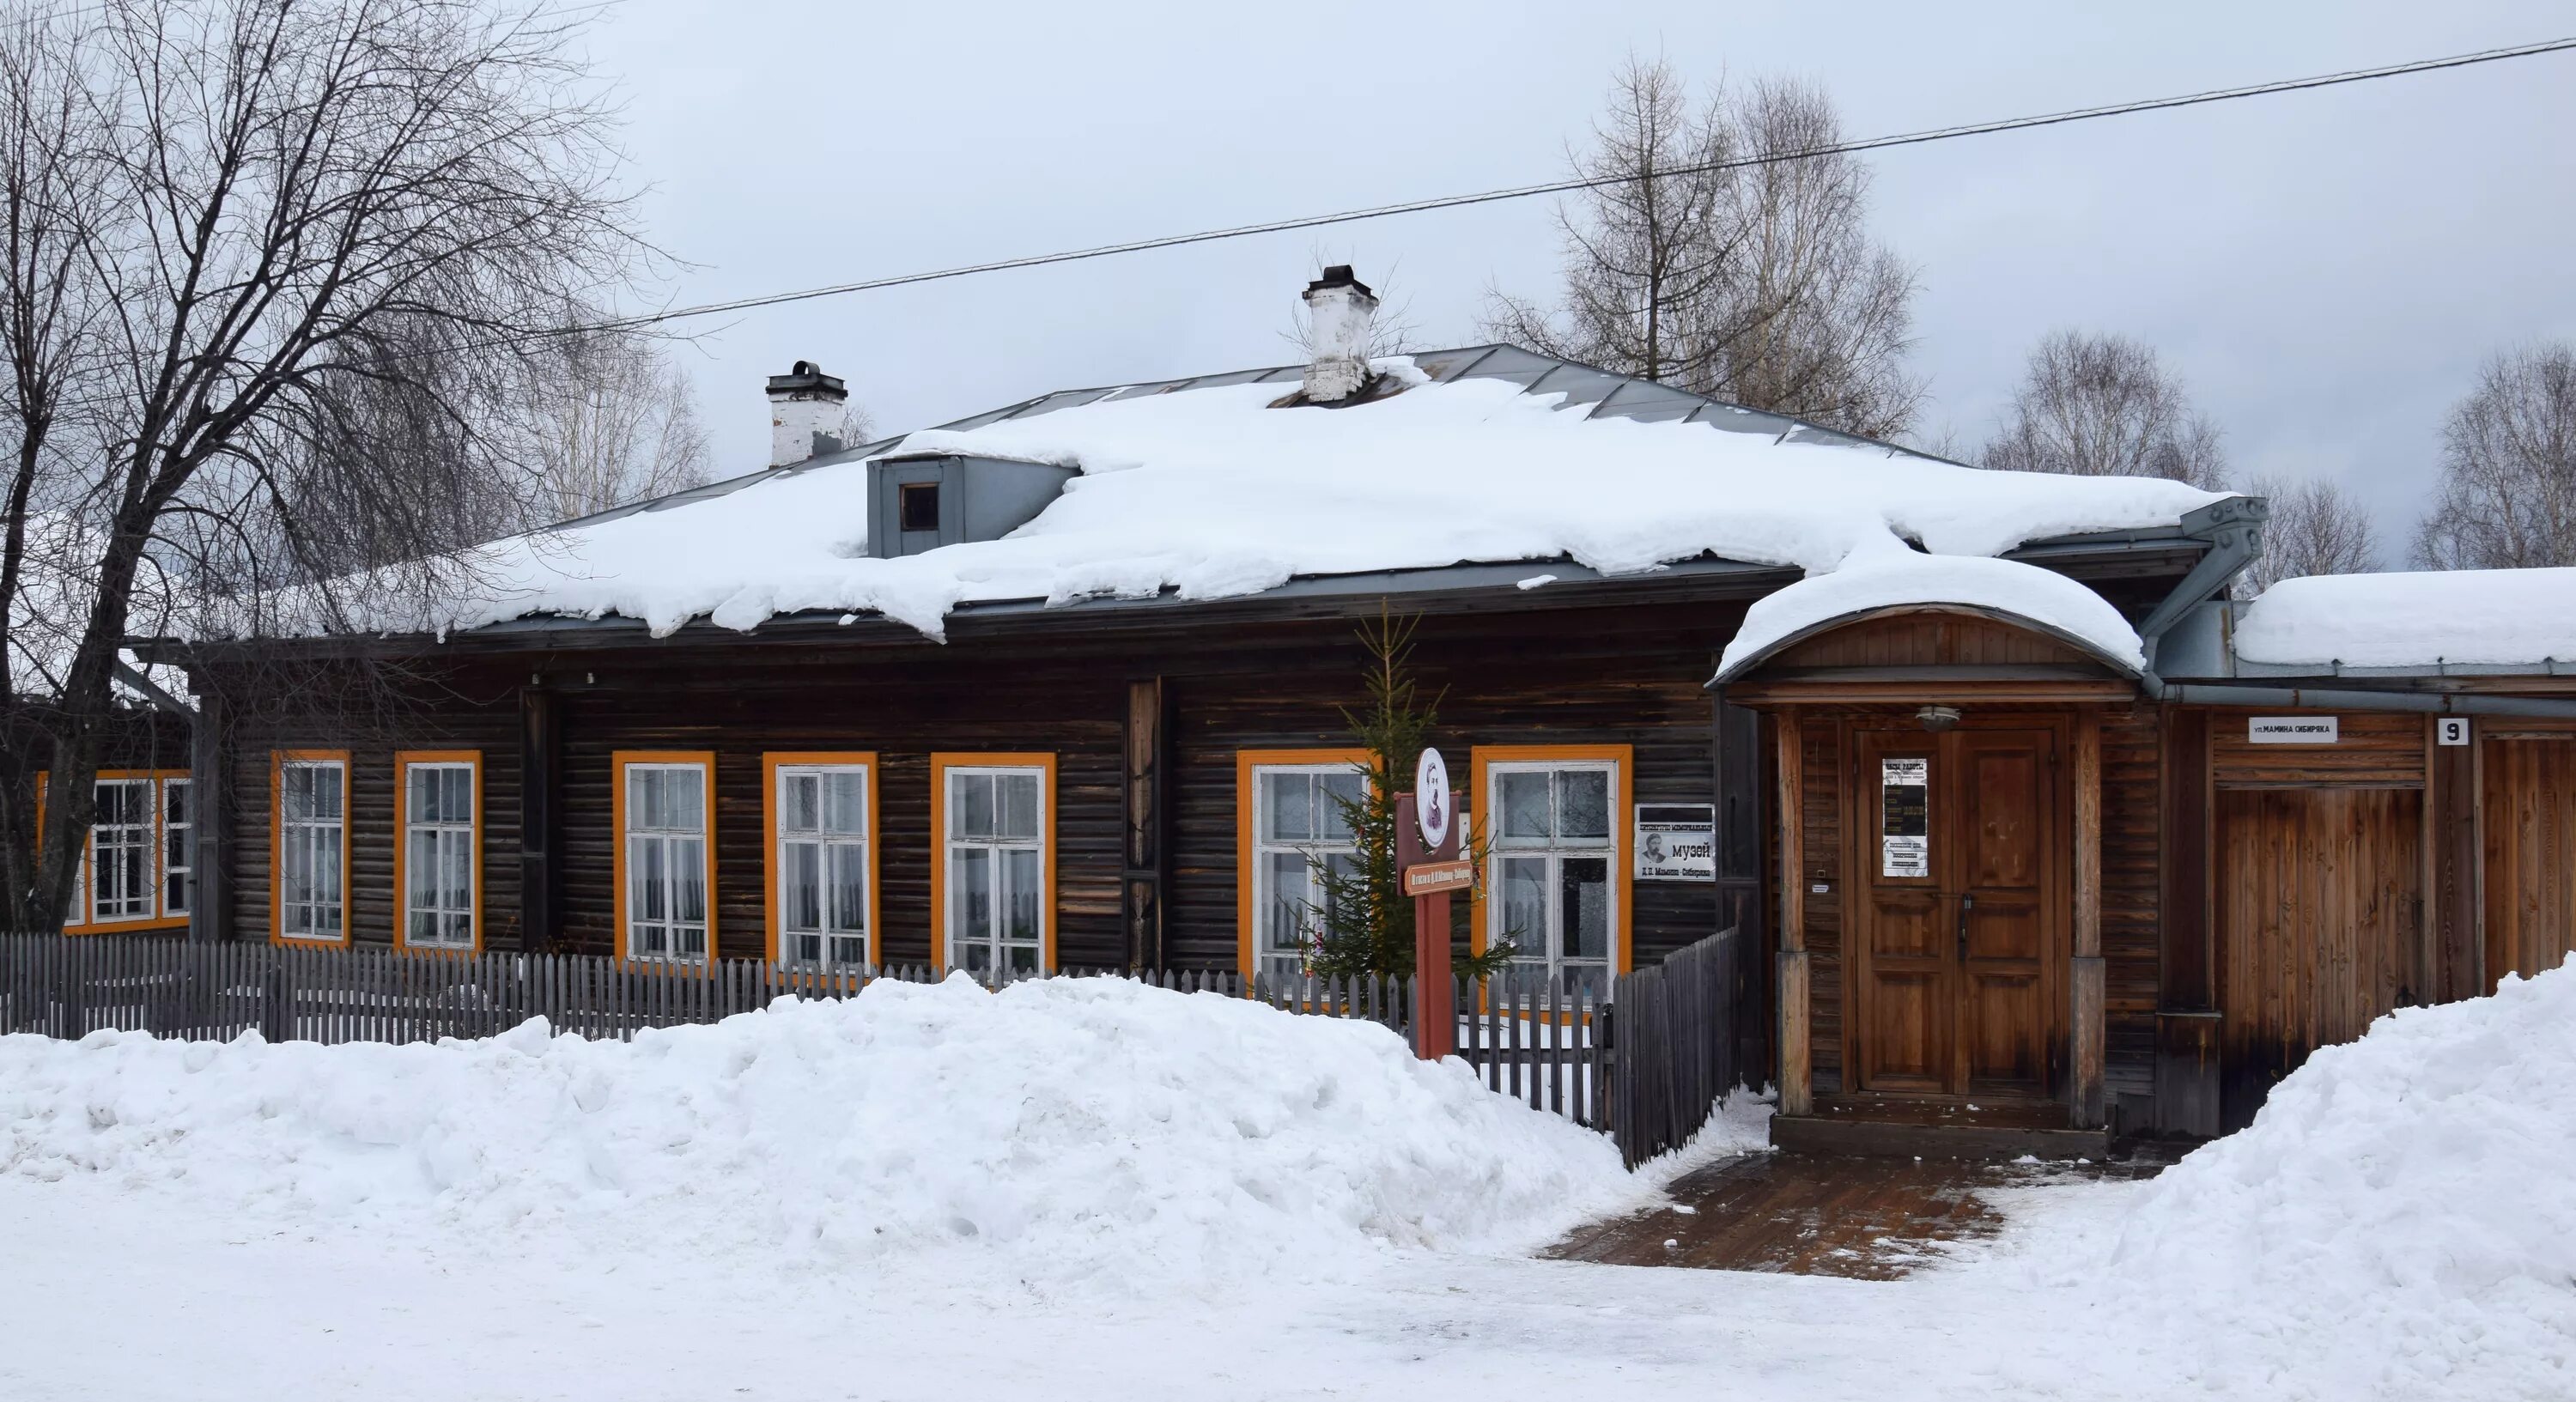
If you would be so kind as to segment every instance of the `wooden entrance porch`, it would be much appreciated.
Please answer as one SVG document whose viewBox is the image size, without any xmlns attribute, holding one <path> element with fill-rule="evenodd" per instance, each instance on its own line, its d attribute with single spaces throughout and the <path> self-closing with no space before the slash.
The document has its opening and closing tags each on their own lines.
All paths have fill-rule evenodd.
<svg viewBox="0 0 2576 1402">
<path fill-rule="evenodd" d="M 1776 816 L 1778 1114 L 1771 1135 L 1781 1148 L 1952 1157 L 2099 1157 L 2108 1147 L 2108 974 L 2104 946 L 2104 783 L 2107 725 L 2131 745 L 2140 726 L 2133 681 L 2071 641 L 2013 619 L 1946 607 L 1883 612 L 1808 635 L 1727 684 L 1727 700 L 1763 711 L 1770 721 Z M 2153 717 L 2143 722 L 2152 761 Z"/>
</svg>

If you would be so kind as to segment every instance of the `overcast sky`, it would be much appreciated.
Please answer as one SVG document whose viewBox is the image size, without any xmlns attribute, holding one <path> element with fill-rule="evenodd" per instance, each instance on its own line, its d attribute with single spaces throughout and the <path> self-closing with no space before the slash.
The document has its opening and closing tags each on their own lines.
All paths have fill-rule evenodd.
<svg viewBox="0 0 2576 1402">
<path fill-rule="evenodd" d="M 626 137 L 654 238 L 690 264 L 662 294 L 685 304 L 1557 176 L 1626 53 L 1660 51 L 1695 81 L 1791 72 L 1823 83 L 1858 137 L 2435 56 L 2576 33 L 2576 9 L 2562 3 L 2025 5 L 1513 4 L 852 5 L 628 0 L 589 40 L 630 101 Z M 2575 338 L 2576 53 L 1909 149 L 1874 156 L 1876 233 L 1921 270 L 1915 361 L 1932 383 L 1923 428 L 1973 449 L 1990 435 L 2033 340 L 2059 325 L 2125 332 L 2154 344 L 2222 427 L 2237 474 L 2339 477 L 2370 501 L 2395 564 L 2430 484 L 2444 413 L 2496 349 L 2538 338 Z M 1427 347 L 1471 342 L 1488 287 L 1550 293 L 1557 246 L 1548 202 L 1532 200 L 863 294 L 741 314 L 684 350 L 726 476 L 766 463 L 765 377 L 804 357 L 845 378 L 883 432 L 912 428 L 1057 388 L 1164 378 L 1295 359 L 1282 337 L 1318 252 L 1397 292 Z"/>
</svg>

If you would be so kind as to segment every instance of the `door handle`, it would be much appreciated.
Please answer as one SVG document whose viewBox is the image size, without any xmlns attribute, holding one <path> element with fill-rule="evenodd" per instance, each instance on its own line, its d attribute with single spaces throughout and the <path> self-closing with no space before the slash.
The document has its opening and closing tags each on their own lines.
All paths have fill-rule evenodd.
<svg viewBox="0 0 2576 1402">
<path fill-rule="evenodd" d="M 1958 962 L 1963 966 L 1967 956 L 1969 932 L 1969 915 L 1974 905 L 1974 894 L 1962 894 L 1960 903 L 1956 937 Z"/>
</svg>

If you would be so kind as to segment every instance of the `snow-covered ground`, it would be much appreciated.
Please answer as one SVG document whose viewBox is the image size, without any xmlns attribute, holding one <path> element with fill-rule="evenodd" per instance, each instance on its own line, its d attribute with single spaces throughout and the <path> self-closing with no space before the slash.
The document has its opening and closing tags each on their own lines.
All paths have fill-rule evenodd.
<svg viewBox="0 0 2576 1402">
<path fill-rule="evenodd" d="M 2012 1230 L 1950 1264 L 1893 1284 L 1544 1262 L 1525 1251 L 1576 1218 L 1648 1199 L 1673 1165 L 1629 1177 L 1596 1137 L 1410 1060 L 1382 1029 L 1094 980 L 1021 985 L 1001 994 L 888 985 L 846 1005 L 803 1006 L 615 1046 L 535 1035 L 435 1048 L 191 1047 L 102 1034 L 81 1045 L 0 1040 L 0 1397 L 865 1398 L 1468 1396 L 1716 1397 L 2567 1397 L 2576 1347 L 2569 1164 L 2576 1139 L 2576 970 L 2470 1005 L 2402 1014 L 2288 1082 L 2258 1126 L 2152 1181 L 2018 1190 Z M 1742 1147 L 1758 1119 L 1721 1121 L 1700 1156 Z"/>
</svg>

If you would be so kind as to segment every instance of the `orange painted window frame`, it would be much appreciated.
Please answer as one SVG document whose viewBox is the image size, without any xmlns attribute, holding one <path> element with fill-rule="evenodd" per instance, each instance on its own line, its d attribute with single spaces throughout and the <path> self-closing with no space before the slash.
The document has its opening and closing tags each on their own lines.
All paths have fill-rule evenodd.
<svg viewBox="0 0 2576 1402">
<path fill-rule="evenodd" d="M 484 861 L 485 832 L 484 819 L 485 796 L 483 755 L 481 750 L 417 750 L 397 752 L 394 757 L 394 844 L 393 869 L 394 947 L 416 953 L 471 957 L 482 954 L 485 928 Z M 461 950 L 443 946 L 413 946 L 409 937 L 408 841 L 411 824 L 408 801 L 408 772 L 414 765 L 452 765 L 462 764 L 471 768 L 473 793 L 470 841 L 473 861 L 471 937 L 470 947 Z"/>
<path fill-rule="evenodd" d="M 719 958 L 717 812 L 715 752 L 711 750 L 687 751 L 625 750 L 612 752 L 613 909 L 615 953 L 620 962 L 637 962 L 660 968 L 713 970 Z M 660 958 L 636 961 L 629 950 L 628 893 L 627 769 L 636 764 L 655 765 L 695 764 L 704 768 L 706 801 L 704 847 L 706 856 L 707 952 L 702 962 Z"/>
<path fill-rule="evenodd" d="M 94 775 L 97 780 L 150 780 L 152 784 L 152 855 L 149 878 L 153 891 L 154 916 L 101 922 L 89 919 L 63 926 L 66 935 L 93 935 L 158 932 L 188 928 L 190 916 L 160 914 L 164 904 L 163 878 L 166 859 L 166 808 L 164 784 L 171 779 L 190 779 L 193 773 L 184 769 L 101 769 Z M 85 916 L 91 913 L 93 892 L 88 887 L 94 862 L 94 837 L 83 837 L 78 877 L 82 884 L 79 905 Z M 50 771 L 37 771 L 36 840 L 41 848 L 44 833 Z"/>
<path fill-rule="evenodd" d="M 305 947 L 349 946 L 354 932 L 354 892 L 351 886 L 351 855 L 354 833 L 354 815 L 350 809 L 354 766 L 350 749 L 293 749 L 271 751 L 270 932 L 271 944 Z M 342 906 L 340 931 L 336 937 L 290 936 L 283 929 L 283 768 L 290 763 L 337 763 L 340 767 L 342 827 L 340 897 Z"/>
<path fill-rule="evenodd" d="M 949 771 L 960 768 L 1018 768 L 1042 770 L 1042 842 L 1041 969 L 1051 972 L 1057 968 L 1057 755 L 1053 752 L 934 752 L 930 757 L 930 829 L 933 847 L 930 880 L 930 967 L 936 971 L 949 967 L 947 958 L 948 918 L 946 871 L 949 853 L 947 782 Z"/>
<path fill-rule="evenodd" d="M 1477 822 L 1490 822 L 1494 809 L 1490 780 L 1491 766 L 1512 763 L 1614 762 L 1616 766 L 1611 815 L 1611 871 L 1618 890 L 1614 906 L 1616 925 L 1612 933 L 1614 974 L 1632 972 L 1634 937 L 1633 821 L 1635 773 L 1634 746 L 1629 744 L 1597 745 L 1478 745 L 1471 749 L 1472 812 Z M 1487 949 L 1489 892 L 1496 886 L 1494 862 L 1502 853 L 1489 849 L 1471 905 L 1471 950 L 1480 955 Z M 1477 834 L 1490 842 L 1490 828 Z"/>
<path fill-rule="evenodd" d="M 780 859 L 779 782 L 781 770 L 820 767 L 860 768 L 866 771 L 867 805 L 867 897 L 866 960 L 871 965 L 883 965 L 882 907 L 880 873 L 881 834 L 881 772 L 876 751 L 767 752 L 762 756 L 765 918 L 768 962 L 775 966 L 782 962 L 783 935 L 782 863 Z"/>
<path fill-rule="evenodd" d="M 1235 793 L 1237 855 L 1236 860 L 1238 947 L 1238 972 L 1249 978 L 1257 971 L 1256 886 L 1255 842 L 1257 815 L 1254 800 L 1257 770 L 1274 767 L 1313 767 L 1342 763 L 1355 764 L 1367 775 L 1373 762 L 1372 751 L 1358 747 L 1315 747 L 1311 748 L 1245 749 L 1237 750 Z"/>
</svg>

